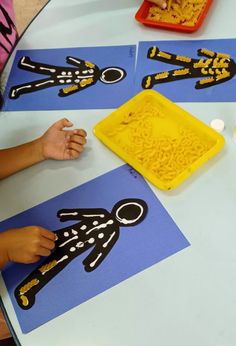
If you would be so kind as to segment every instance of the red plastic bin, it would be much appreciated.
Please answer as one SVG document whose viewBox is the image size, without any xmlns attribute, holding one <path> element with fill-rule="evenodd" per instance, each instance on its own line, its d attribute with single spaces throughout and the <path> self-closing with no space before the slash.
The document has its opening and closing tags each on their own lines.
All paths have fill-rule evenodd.
<svg viewBox="0 0 236 346">
<path fill-rule="evenodd" d="M 150 7 L 155 6 L 154 4 L 149 2 L 150 1 L 144 1 L 135 16 L 135 19 L 145 25 L 150 26 L 155 28 L 159 28 L 178 31 L 186 32 L 190 33 L 195 31 L 199 29 L 203 22 L 213 1 L 214 0 L 207 0 L 205 5 L 201 13 L 198 18 L 197 22 L 194 26 L 190 26 L 179 24 L 175 24 L 166 22 L 156 21 L 148 19 L 147 18 L 147 17 Z"/>
</svg>

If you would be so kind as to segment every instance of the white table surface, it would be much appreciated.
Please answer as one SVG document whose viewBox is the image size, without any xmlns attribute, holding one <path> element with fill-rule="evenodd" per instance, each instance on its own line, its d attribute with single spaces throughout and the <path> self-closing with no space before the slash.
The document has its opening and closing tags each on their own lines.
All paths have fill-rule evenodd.
<svg viewBox="0 0 236 346">
<path fill-rule="evenodd" d="M 179 187 L 171 192 L 165 192 L 151 187 L 190 242 L 191 246 L 125 281 L 27 334 L 22 334 L 2 278 L 0 282 L 0 292 L 7 312 L 21 345 L 28 346 L 155 346 L 236 346 L 236 228 L 235 224 L 236 204 L 236 144 L 232 141 L 233 129 L 236 124 L 236 103 L 182 103 L 181 106 L 208 124 L 214 117 L 225 120 L 226 128 L 223 134 L 226 140 L 226 145 L 223 151 Z M 190 34 L 151 29 L 143 26 L 134 20 L 134 16 L 140 4 L 140 0 L 51 0 L 27 30 L 15 49 L 30 49 L 109 45 L 136 44 L 140 41 L 163 40 L 234 38 L 236 34 L 236 2 L 232 0 L 215 0 L 205 23 L 198 32 Z M 41 134 L 47 127 L 60 118 L 65 116 L 71 119 L 77 126 L 85 128 L 88 133 L 88 145 L 80 160 L 69 162 L 44 162 L 0 182 L 0 221 L 5 219 L 51 198 L 123 164 L 123 162 L 102 145 L 92 134 L 93 125 L 112 111 L 108 109 L 102 110 L 15 112 L 0 113 L 0 148 L 20 144 Z M 4 72 L 4 78 L 7 78 L 15 51 Z"/>
</svg>

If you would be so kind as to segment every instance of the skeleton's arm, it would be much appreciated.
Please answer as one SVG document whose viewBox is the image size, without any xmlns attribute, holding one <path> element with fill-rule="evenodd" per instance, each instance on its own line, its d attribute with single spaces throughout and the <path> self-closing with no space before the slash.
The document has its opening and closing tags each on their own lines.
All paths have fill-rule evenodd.
<svg viewBox="0 0 236 346">
<path fill-rule="evenodd" d="M 85 67 L 85 61 L 81 59 L 75 57 L 69 56 L 66 57 L 66 62 L 69 64 L 74 66 L 78 68 L 81 67 Z"/>
<path fill-rule="evenodd" d="M 170 82 L 188 78 L 194 77 L 191 73 L 190 69 L 188 68 L 181 68 L 183 69 L 179 69 L 161 72 L 158 73 L 145 76 L 142 81 L 142 85 L 143 89 L 151 89 L 154 85 L 162 83 Z"/>
<path fill-rule="evenodd" d="M 210 58 L 221 58 L 230 59 L 230 55 L 229 54 L 219 53 L 206 49 L 203 48 L 198 50 L 198 56 L 204 56 Z"/>
<path fill-rule="evenodd" d="M 95 84 L 92 79 L 93 78 L 88 78 L 91 79 L 87 84 L 83 85 L 81 85 L 81 81 L 79 84 L 74 84 L 70 86 L 59 90 L 58 96 L 63 97 L 71 95 L 76 93 L 82 90 L 86 89 L 90 86 L 94 84 Z"/>
<path fill-rule="evenodd" d="M 94 64 L 88 61 L 82 60 L 75 57 L 68 56 L 66 59 L 67 63 L 77 67 L 77 68 L 82 67 L 82 68 L 86 67 L 91 69 L 96 68 L 98 67 Z"/>
<path fill-rule="evenodd" d="M 90 272 L 96 269 L 107 256 L 112 249 L 119 237 L 119 229 L 114 229 L 114 231 L 106 236 L 104 236 L 103 241 L 102 241 L 98 244 L 97 244 L 90 254 L 84 259 L 83 263 L 85 270 L 85 271 Z"/>
<path fill-rule="evenodd" d="M 74 84 L 72 85 L 59 90 L 58 96 L 63 97 L 68 96 L 72 94 L 76 93 L 87 88 L 96 83 L 96 79 L 95 81 L 93 77 L 89 77 L 91 78 L 86 78 L 79 80 L 81 81 L 77 83 L 79 84 Z"/>
<path fill-rule="evenodd" d="M 58 211 L 57 216 L 60 220 L 62 222 L 70 220 L 83 220 L 87 218 L 89 219 L 94 218 L 100 217 L 102 219 L 108 215 L 109 214 L 106 209 L 99 208 L 95 208 L 93 209 L 62 209 Z"/>
</svg>

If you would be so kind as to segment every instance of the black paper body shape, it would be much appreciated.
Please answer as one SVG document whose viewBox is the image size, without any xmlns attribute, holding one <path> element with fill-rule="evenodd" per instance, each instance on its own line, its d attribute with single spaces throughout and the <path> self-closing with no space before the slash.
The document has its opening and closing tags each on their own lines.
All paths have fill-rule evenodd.
<svg viewBox="0 0 236 346">
<path fill-rule="evenodd" d="M 145 76 L 142 81 L 142 87 L 145 89 L 149 89 L 157 84 L 180 80 L 183 79 L 205 77 L 195 83 L 195 89 L 202 89 L 225 82 L 233 78 L 236 72 L 236 65 L 233 59 L 228 54 L 218 53 L 205 49 L 198 49 L 198 56 L 203 56 L 206 58 L 194 59 L 189 57 L 171 54 L 171 53 L 161 51 L 155 46 L 148 49 L 147 58 L 174 65 L 182 66 L 182 68 L 158 73 Z"/>
<path fill-rule="evenodd" d="M 95 84 L 99 80 L 103 83 L 108 84 L 112 84 L 122 81 L 126 76 L 126 71 L 119 67 L 108 67 L 101 69 L 93 63 L 73 57 L 69 56 L 65 59 L 67 63 L 75 66 L 75 68 L 50 65 L 31 61 L 31 59 L 27 56 L 21 58 L 18 64 L 18 68 L 31 72 L 49 76 L 49 78 L 37 80 L 12 87 L 9 93 L 9 97 L 12 99 L 17 99 L 20 95 L 30 93 L 51 87 L 61 85 L 71 85 L 64 88 L 60 89 L 58 94 L 61 98 L 75 93 L 85 89 Z"/>
<path fill-rule="evenodd" d="M 15 297 L 19 306 L 23 309 L 30 309 L 34 304 L 36 294 L 52 279 L 70 263 L 75 258 L 91 248 L 94 248 L 83 261 L 85 271 L 90 272 L 96 269 L 102 263 L 117 241 L 119 237 L 119 231 L 120 227 L 127 227 L 134 226 L 143 221 L 147 214 L 148 208 L 146 202 L 140 199 L 124 199 L 115 204 L 110 214 L 106 209 L 63 209 L 58 212 L 58 216 L 62 222 L 70 220 L 80 220 L 82 221 L 69 227 L 61 229 L 55 232 L 57 240 L 54 252 L 27 277 L 15 290 Z"/>
</svg>

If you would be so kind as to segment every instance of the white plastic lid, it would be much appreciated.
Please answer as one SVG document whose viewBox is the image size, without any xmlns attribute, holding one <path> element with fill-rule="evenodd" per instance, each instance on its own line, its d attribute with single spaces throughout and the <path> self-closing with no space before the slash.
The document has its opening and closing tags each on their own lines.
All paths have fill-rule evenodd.
<svg viewBox="0 0 236 346">
<path fill-rule="evenodd" d="M 225 127 L 224 121 L 220 119 L 215 119 L 211 121 L 210 126 L 215 130 L 218 132 L 223 132 L 223 131 Z"/>
</svg>

